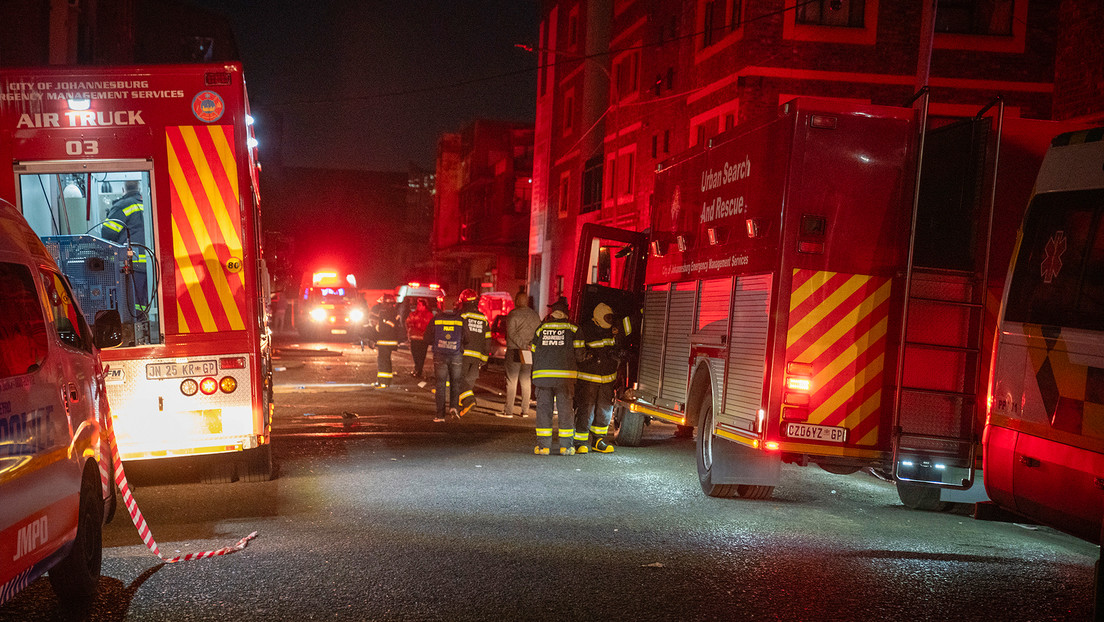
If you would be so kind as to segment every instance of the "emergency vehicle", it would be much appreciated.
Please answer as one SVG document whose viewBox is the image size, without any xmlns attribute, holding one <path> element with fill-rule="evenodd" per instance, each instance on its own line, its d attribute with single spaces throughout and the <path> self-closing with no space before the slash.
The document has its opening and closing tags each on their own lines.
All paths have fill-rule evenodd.
<svg viewBox="0 0 1104 622">
<path fill-rule="evenodd" d="M 1099 545 L 1104 539 L 1104 299 L 1104 128 L 1057 135 L 1046 154 L 1021 228 L 1002 303 L 988 396 L 989 408 L 984 437 L 985 486 L 990 498 L 1002 507 Z M 1104 579 L 1098 562 L 1096 590 L 1097 619 L 1104 617 Z"/>
<path fill-rule="evenodd" d="M 637 444 L 644 424 L 653 419 L 676 424 L 684 434 L 698 428 L 697 465 L 703 492 L 713 496 L 769 497 L 780 476 L 780 463 L 813 464 L 842 475 L 870 466 L 896 478 L 902 502 L 911 507 L 937 509 L 945 492 L 973 489 L 984 408 L 977 396 L 984 388 L 986 326 L 993 328 L 1001 285 L 987 277 L 1007 265 L 1012 236 L 1031 187 L 1022 172 L 1038 164 L 1053 124 L 1022 120 L 1006 124 L 999 99 L 972 118 L 925 131 L 927 97 L 916 107 L 867 106 L 801 97 L 782 105 L 775 117 L 737 127 L 664 163 L 656 176 L 650 236 L 636 239 L 607 229 L 583 229 L 576 275 L 577 311 L 584 313 L 603 295 L 612 295 L 638 345 L 614 414 L 619 444 Z M 632 283 L 643 264 L 642 297 L 635 298 L 622 286 L 604 286 L 602 280 Z"/>
<path fill-rule="evenodd" d="M 105 373 L 97 348 L 118 344 L 121 332 L 119 317 L 114 311 L 100 314 L 91 328 L 76 305 L 76 296 L 47 250 L 12 205 L 0 199 L 0 500 L 0 606 L 46 571 L 62 604 L 88 603 L 97 588 L 101 558 L 101 526 L 115 511 L 115 498 L 109 474 L 112 470 L 108 436 L 111 422 L 104 384 Z"/>
<path fill-rule="evenodd" d="M 0 196 L 13 201 L 69 279 L 87 321 L 106 309 L 117 311 L 122 318 L 123 344 L 101 354 L 110 367 L 107 384 L 120 451 L 124 460 L 222 453 L 214 473 L 220 479 L 271 477 L 270 432 L 272 401 L 267 275 L 261 251 L 257 153 L 241 64 L 4 69 L 0 73 L 0 159 L 11 169 L 0 177 Z"/>
<path fill-rule="evenodd" d="M 367 317 L 367 311 L 363 300 L 358 294 L 356 277 L 352 274 L 343 275 L 333 270 L 324 270 L 304 275 L 296 302 L 296 327 L 301 337 L 308 339 L 316 339 L 325 336 L 338 335 L 363 336 Z"/>
</svg>

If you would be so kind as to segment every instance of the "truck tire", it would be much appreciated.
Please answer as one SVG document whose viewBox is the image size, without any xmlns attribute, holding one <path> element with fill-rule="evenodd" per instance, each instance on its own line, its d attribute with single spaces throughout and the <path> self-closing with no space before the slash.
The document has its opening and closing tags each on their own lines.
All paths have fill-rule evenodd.
<svg viewBox="0 0 1104 622">
<path fill-rule="evenodd" d="M 272 457 L 271 444 L 266 444 L 244 452 L 240 473 L 240 480 L 247 482 L 261 482 L 273 480 L 274 468 Z"/>
<path fill-rule="evenodd" d="M 737 493 L 741 498 L 751 500 L 763 500 L 768 499 L 773 495 L 774 486 L 756 485 L 737 485 Z"/>
<path fill-rule="evenodd" d="M 734 484 L 714 484 L 712 480 L 713 454 L 713 402 L 711 394 L 707 394 L 704 399 L 700 408 L 698 431 L 696 443 L 697 469 L 700 484 L 704 494 L 711 497 L 730 498 L 736 495 L 738 486 Z"/>
<path fill-rule="evenodd" d="M 940 488 L 933 486 L 928 486 L 898 481 L 896 485 L 899 498 L 905 506 L 915 510 L 930 511 L 943 511 L 948 507 L 948 503 L 940 501 Z"/>
<path fill-rule="evenodd" d="M 68 608 L 79 608 L 88 605 L 95 595 L 100 577 L 102 558 L 102 523 L 104 515 L 104 505 L 99 474 L 94 464 L 89 462 L 90 468 L 86 467 L 82 481 L 78 513 L 78 522 L 75 540 L 66 556 L 48 571 L 49 580 L 62 606 Z"/>
<path fill-rule="evenodd" d="M 623 406 L 618 406 L 617 416 L 615 420 L 617 424 L 615 439 L 617 445 L 633 447 L 639 446 L 641 442 L 645 421 L 645 417 L 641 413 L 635 412 Z"/>
</svg>

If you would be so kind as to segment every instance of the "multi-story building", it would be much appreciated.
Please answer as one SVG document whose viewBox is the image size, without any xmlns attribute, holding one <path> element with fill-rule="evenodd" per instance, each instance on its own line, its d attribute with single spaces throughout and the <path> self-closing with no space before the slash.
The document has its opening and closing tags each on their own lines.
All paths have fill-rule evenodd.
<svg viewBox="0 0 1104 622">
<path fill-rule="evenodd" d="M 438 142 L 434 226 L 432 238 L 433 260 L 448 292 L 468 287 L 478 291 L 508 291 L 513 293 L 526 286 L 526 241 L 530 209 L 533 160 L 533 124 L 502 121 L 478 120 L 456 134 L 444 134 Z"/>
<path fill-rule="evenodd" d="M 874 0 L 544 0 L 540 27 L 532 219 L 529 245 L 531 290 L 542 304 L 570 290 L 576 251 L 575 236 L 585 221 L 639 230 L 649 227 L 654 172 L 658 163 L 743 121 L 769 115 L 780 104 L 798 95 L 877 104 L 905 105 L 922 86 L 930 86 L 930 112 L 935 118 L 972 115 L 998 95 L 1003 96 L 1006 115 L 1036 118 L 1099 118 L 1103 105 L 1099 38 L 1094 36 L 1104 20 L 1096 0 L 932 0 L 909 2 Z M 1055 100 L 1058 87 L 1079 100 L 1068 105 Z M 1056 66 L 1067 83 L 1056 84 Z M 1061 27 L 1081 35 L 1060 36 Z"/>
</svg>

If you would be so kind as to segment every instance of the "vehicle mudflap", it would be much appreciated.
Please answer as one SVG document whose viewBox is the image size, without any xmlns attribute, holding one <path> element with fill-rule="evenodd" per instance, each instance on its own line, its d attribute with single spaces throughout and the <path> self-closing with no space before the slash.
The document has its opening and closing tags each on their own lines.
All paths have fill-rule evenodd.
<svg viewBox="0 0 1104 622">
<path fill-rule="evenodd" d="M 755 449 L 751 447 L 716 435 L 714 439 L 712 474 L 714 483 L 763 486 L 776 486 L 780 479 L 781 463 L 781 454 L 777 452 L 769 452 Z"/>
</svg>

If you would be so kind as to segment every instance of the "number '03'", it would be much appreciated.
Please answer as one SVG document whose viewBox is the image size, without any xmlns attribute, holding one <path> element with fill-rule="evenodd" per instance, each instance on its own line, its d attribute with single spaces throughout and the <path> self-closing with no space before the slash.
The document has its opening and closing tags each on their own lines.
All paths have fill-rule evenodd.
<svg viewBox="0 0 1104 622">
<path fill-rule="evenodd" d="M 98 140 L 74 140 L 65 142 L 65 147 L 67 155 L 75 156 L 84 155 L 97 155 L 99 152 Z"/>
</svg>

